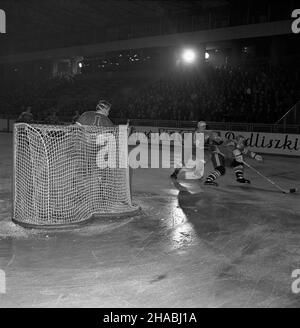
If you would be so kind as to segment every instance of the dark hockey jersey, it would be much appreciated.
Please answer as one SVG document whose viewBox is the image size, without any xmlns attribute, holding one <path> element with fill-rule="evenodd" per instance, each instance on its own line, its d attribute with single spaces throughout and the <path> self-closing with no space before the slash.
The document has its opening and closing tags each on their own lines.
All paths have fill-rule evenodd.
<svg viewBox="0 0 300 328">
<path fill-rule="evenodd" d="M 110 119 L 106 116 L 95 111 L 89 111 L 85 112 L 78 118 L 76 122 L 82 124 L 82 125 L 99 126 L 103 126 L 108 127 L 113 126 L 113 124 Z"/>
<path fill-rule="evenodd" d="M 222 145 L 223 141 L 216 131 L 209 130 L 205 130 L 204 133 L 204 141 L 206 148 L 207 148 L 212 152 L 216 152 L 221 153 L 220 149 L 220 145 Z"/>
<path fill-rule="evenodd" d="M 22 112 L 18 118 L 17 120 L 18 124 L 19 122 L 26 123 L 32 123 L 33 121 L 33 117 L 32 113 L 29 113 L 25 111 L 26 112 Z"/>
<path fill-rule="evenodd" d="M 247 155 L 252 158 L 256 158 L 254 157 L 258 155 L 255 152 L 251 151 L 246 147 L 245 142 L 239 142 L 238 140 L 234 139 L 227 141 L 226 144 L 227 149 L 228 149 L 233 157 L 235 157 L 236 151 L 238 150 L 241 155 Z"/>
</svg>

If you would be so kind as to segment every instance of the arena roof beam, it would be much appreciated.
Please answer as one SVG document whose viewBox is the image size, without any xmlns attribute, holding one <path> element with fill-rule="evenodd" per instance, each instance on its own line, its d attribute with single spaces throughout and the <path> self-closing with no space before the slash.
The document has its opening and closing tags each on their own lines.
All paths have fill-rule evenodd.
<svg viewBox="0 0 300 328">
<path fill-rule="evenodd" d="M 4 56 L 0 57 L 0 63 L 13 63 L 40 60 L 44 60 L 64 58 L 68 58 L 76 56 L 90 56 L 112 51 L 119 51 L 131 49 L 151 48 L 160 47 L 180 46 L 184 43 L 197 44 L 212 42 L 217 42 L 241 39 L 253 38 L 291 34 L 291 24 L 289 20 L 287 21 L 279 21 L 275 22 L 245 25 L 194 32 L 175 34 L 163 35 L 125 40 L 94 44 L 61 48 L 36 52 Z"/>
</svg>

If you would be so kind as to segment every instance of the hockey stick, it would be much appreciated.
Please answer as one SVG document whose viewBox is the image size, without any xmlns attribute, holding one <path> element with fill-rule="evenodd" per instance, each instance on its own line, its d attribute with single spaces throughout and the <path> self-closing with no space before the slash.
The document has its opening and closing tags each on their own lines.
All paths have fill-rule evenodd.
<svg viewBox="0 0 300 328">
<path fill-rule="evenodd" d="M 247 166 L 250 169 L 263 178 L 273 185 L 278 189 L 284 193 L 286 194 L 290 193 L 294 193 L 297 192 L 297 188 L 285 189 L 284 189 L 277 184 L 273 181 L 267 177 L 262 174 L 257 170 L 253 167 L 244 161 L 243 160 L 243 164 Z"/>
</svg>

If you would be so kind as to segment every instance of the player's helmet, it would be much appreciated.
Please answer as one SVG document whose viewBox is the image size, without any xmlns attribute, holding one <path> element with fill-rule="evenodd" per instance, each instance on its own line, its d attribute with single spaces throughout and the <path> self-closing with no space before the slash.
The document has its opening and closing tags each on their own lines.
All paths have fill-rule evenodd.
<svg viewBox="0 0 300 328">
<path fill-rule="evenodd" d="M 98 111 L 102 114 L 108 116 L 111 106 L 111 104 L 105 100 L 100 100 L 97 105 L 96 108 L 97 113 Z"/>
<path fill-rule="evenodd" d="M 199 121 L 197 124 L 197 128 L 200 129 L 205 130 L 206 128 L 206 122 L 204 121 Z"/>
<path fill-rule="evenodd" d="M 238 135 L 236 138 L 236 140 L 242 142 L 246 140 L 246 138 L 242 135 Z"/>
<path fill-rule="evenodd" d="M 243 149 L 245 146 L 246 139 L 243 135 L 239 135 L 236 137 L 237 147 L 239 149 Z"/>
</svg>

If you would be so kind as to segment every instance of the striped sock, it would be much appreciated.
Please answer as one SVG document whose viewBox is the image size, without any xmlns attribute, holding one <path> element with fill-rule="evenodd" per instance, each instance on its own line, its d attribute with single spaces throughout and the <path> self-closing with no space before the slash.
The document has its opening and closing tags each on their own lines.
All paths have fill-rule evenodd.
<svg viewBox="0 0 300 328">
<path fill-rule="evenodd" d="M 234 170 L 235 174 L 237 179 L 244 179 L 244 172 L 242 168 L 240 167 L 236 167 Z"/>
<path fill-rule="evenodd" d="M 206 180 L 207 181 L 212 182 L 216 180 L 217 178 L 221 176 L 220 172 L 217 170 L 216 170 L 211 173 L 209 175 Z"/>
</svg>

